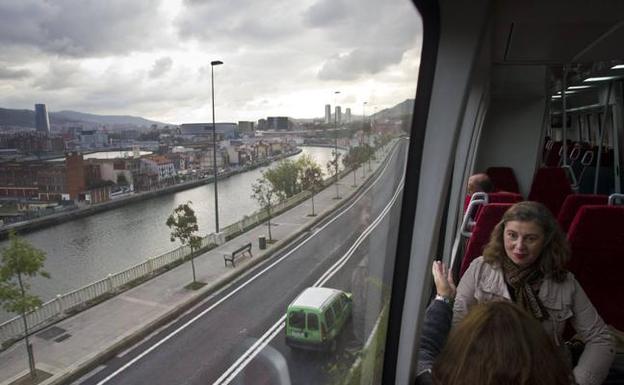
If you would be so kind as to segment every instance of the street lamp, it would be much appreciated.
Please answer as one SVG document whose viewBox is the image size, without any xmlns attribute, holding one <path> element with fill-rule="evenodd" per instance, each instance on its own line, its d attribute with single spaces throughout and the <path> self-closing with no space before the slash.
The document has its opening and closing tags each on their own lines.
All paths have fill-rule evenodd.
<svg viewBox="0 0 624 385">
<path fill-rule="evenodd" d="M 362 116 L 363 124 L 363 131 L 365 131 L 367 135 L 367 148 L 370 148 L 370 135 L 371 127 L 369 126 L 367 130 L 366 126 L 366 122 L 365 107 L 368 103 L 367 101 L 364 101 L 362 105 L 363 113 L 363 118 Z M 372 171 L 371 164 L 371 155 L 369 152 L 368 165 L 369 171 Z"/>
<path fill-rule="evenodd" d="M 218 202 L 218 198 L 217 175 L 218 177 L 216 150 L 217 150 L 216 141 L 216 128 L 215 117 L 214 94 L 214 66 L 220 65 L 224 62 L 216 60 L 218 61 L 211 61 L 211 80 L 212 102 L 212 119 L 213 123 L 212 127 L 213 139 L 213 171 L 214 179 L 213 177 L 214 188 L 215 210 L 215 233 L 219 233 L 219 219 Z"/>
<path fill-rule="evenodd" d="M 340 94 L 340 91 L 334 91 L 334 100 L 335 110 L 334 114 L 335 126 L 334 145 L 335 177 L 336 195 L 335 199 L 340 199 L 338 181 L 338 167 L 339 169 L 338 160 L 338 152 L 337 141 L 338 137 L 337 118 L 337 113 L 338 109 L 337 102 L 337 95 Z"/>
</svg>

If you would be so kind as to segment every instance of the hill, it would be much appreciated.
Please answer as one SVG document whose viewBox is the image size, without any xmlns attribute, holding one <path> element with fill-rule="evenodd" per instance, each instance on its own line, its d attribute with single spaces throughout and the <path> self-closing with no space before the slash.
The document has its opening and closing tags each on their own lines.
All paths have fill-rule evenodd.
<svg viewBox="0 0 624 385">
<path fill-rule="evenodd" d="M 51 125 L 75 124 L 85 123 L 91 125 L 95 124 L 111 126 L 119 125 L 141 127 L 149 127 L 154 124 L 160 127 L 167 125 L 166 123 L 145 119 L 141 117 L 117 115 L 100 115 L 70 111 L 60 111 L 58 112 L 50 112 L 49 117 Z M 35 128 L 35 115 L 34 110 L 21 110 L 0 108 L 0 126 L 18 127 L 31 128 Z"/>
<path fill-rule="evenodd" d="M 125 115 L 100 115 L 64 110 L 65 111 L 54 112 L 49 115 L 62 119 L 71 121 L 96 123 L 108 125 L 125 125 L 144 126 L 148 127 L 154 124 L 161 126 L 167 125 L 166 123 L 145 119 L 140 117 Z"/>
<path fill-rule="evenodd" d="M 375 114 L 373 114 L 374 117 L 380 119 L 397 119 L 410 114 L 413 112 L 414 103 L 414 99 L 406 99 L 406 100 L 392 107 L 379 111 Z"/>
</svg>

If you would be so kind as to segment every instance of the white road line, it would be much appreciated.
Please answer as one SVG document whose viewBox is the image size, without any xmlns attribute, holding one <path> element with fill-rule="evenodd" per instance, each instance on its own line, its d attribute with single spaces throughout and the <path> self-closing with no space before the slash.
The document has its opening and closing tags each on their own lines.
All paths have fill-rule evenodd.
<svg viewBox="0 0 624 385">
<path fill-rule="evenodd" d="M 286 315 L 284 315 L 274 324 L 248 349 L 212 384 L 215 385 L 226 385 L 231 383 L 236 377 L 255 357 L 263 348 L 271 342 L 273 338 L 284 329 L 285 323 L 284 323 Z M 381 222 L 388 213 L 398 198 L 403 188 L 405 176 L 404 175 L 391 200 L 380 214 L 365 230 L 357 239 L 345 254 L 337 261 L 317 280 L 313 286 L 322 286 L 330 279 L 345 265 L 355 252 L 359 246 Z"/>
<path fill-rule="evenodd" d="M 383 169 L 371 185 L 355 200 L 345 209 L 321 227 L 318 232 L 305 239 L 291 250 L 243 283 L 235 289 L 209 307 L 175 330 L 114 372 L 96 384 L 103 385 L 156 349 L 189 326 L 237 293 L 263 274 L 288 257 L 305 244 L 311 239 L 351 209 L 374 185 L 378 183 L 390 163 L 389 159 Z M 391 157 L 397 153 L 396 152 L 391 155 Z"/>
</svg>

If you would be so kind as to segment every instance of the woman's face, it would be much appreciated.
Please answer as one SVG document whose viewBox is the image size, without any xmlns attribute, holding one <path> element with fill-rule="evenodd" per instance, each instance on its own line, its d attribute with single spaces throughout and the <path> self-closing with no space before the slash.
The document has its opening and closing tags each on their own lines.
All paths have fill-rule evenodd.
<svg viewBox="0 0 624 385">
<path fill-rule="evenodd" d="M 503 237 L 505 250 L 508 257 L 518 266 L 527 266 L 535 262 L 540 255 L 544 244 L 544 232 L 540 225 L 533 221 L 508 221 L 505 226 Z"/>
</svg>

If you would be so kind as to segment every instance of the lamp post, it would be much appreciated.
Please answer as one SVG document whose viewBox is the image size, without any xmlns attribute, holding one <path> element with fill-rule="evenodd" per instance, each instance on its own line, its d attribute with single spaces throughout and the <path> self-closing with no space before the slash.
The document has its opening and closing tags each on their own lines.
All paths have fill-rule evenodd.
<svg viewBox="0 0 624 385">
<path fill-rule="evenodd" d="M 335 199 L 340 199 L 338 181 L 338 170 L 339 166 L 338 161 L 338 152 L 337 141 L 338 137 L 337 118 L 337 113 L 338 109 L 337 102 L 337 95 L 340 94 L 340 91 L 334 91 L 334 103 L 335 107 L 334 118 L 335 124 L 334 141 L 334 145 L 335 177 L 336 195 Z"/>
<path fill-rule="evenodd" d="M 216 140 L 216 127 L 215 118 L 214 95 L 214 66 L 220 65 L 224 62 L 216 60 L 218 61 L 211 61 L 211 82 L 212 104 L 212 119 L 213 123 L 212 127 L 213 147 L 213 175 L 215 207 L 215 233 L 219 233 L 219 222 L 218 199 L 218 189 L 217 185 L 218 173 L 216 151 L 217 151 Z"/>
<path fill-rule="evenodd" d="M 363 131 L 366 131 L 367 141 L 367 149 L 370 148 L 370 135 L 371 127 L 369 126 L 367 130 L 366 126 L 365 107 L 366 106 L 368 102 L 364 101 L 362 105 L 363 113 Z M 368 153 L 369 158 L 368 159 L 368 165 L 369 171 L 372 171 L 371 164 L 371 158 L 370 160 L 371 155 L 372 154 Z"/>
</svg>

